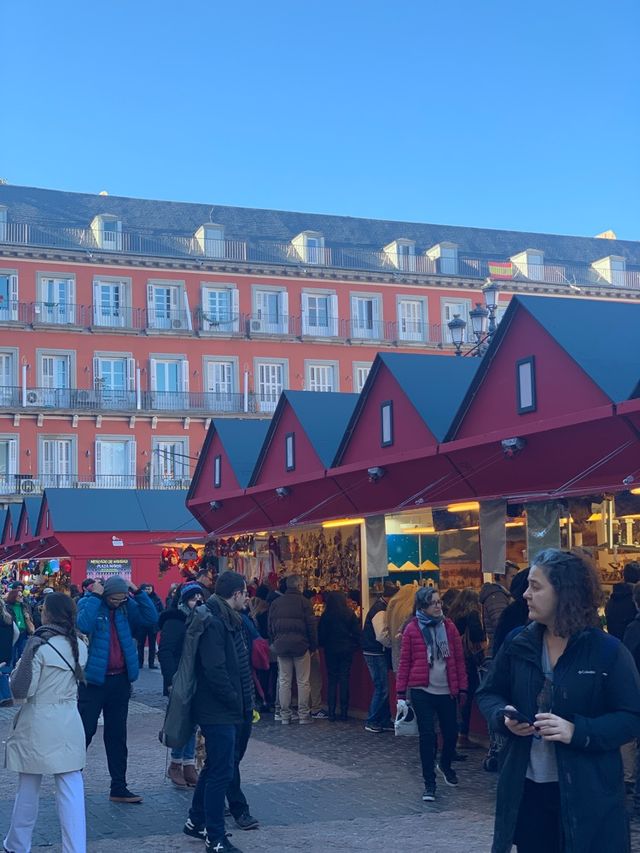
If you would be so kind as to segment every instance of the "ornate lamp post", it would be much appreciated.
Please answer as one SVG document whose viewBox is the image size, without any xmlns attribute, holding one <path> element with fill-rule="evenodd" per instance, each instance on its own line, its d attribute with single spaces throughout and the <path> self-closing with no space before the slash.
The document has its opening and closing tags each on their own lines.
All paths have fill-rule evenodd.
<svg viewBox="0 0 640 853">
<path fill-rule="evenodd" d="M 482 291 L 485 305 L 478 303 L 469 313 L 472 331 L 476 341 L 472 351 L 473 355 L 479 357 L 483 356 L 497 328 L 496 317 L 500 287 L 488 277 Z M 450 333 L 452 342 L 456 351 L 456 356 L 461 356 L 467 323 L 458 314 L 454 314 L 453 319 L 447 323 Z"/>
<path fill-rule="evenodd" d="M 467 323 L 461 318 L 459 314 L 454 314 L 453 319 L 449 321 L 447 325 L 450 331 L 452 342 L 456 350 L 456 356 L 461 356 L 461 351 L 464 338 L 464 334 Z"/>
</svg>

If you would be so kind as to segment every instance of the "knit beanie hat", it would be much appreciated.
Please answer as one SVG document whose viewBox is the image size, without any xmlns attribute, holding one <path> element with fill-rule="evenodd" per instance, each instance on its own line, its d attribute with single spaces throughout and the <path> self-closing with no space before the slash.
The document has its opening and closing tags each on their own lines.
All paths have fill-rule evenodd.
<svg viewBox="0 0 640 853">
<path fill-rule="evenodd" d="M 191 582 L 186 584 L 181 590 L 180 595 L 180 603 L 183 604 L 193 597 L 197 594 L 202 594 L 203 590 L 201 585 L 199 583 Z"/>
<path fill-rule="evenodd" d="M 129 593 L 129 584 L 121 577 L 116 575 L 108 578 L 104 584 L 104 595 L 108 596 L 116 594 Z"/>
</svg>

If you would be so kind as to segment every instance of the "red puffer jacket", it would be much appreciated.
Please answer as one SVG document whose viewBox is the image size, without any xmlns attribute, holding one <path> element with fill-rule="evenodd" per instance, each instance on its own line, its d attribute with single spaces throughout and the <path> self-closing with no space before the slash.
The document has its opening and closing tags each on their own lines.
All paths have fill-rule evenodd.
<svg viewBox="0 0 640 853">
<path fill-rule="evenodd" d="M 427 687 L 429 683 L 429 666 L 427 646 L 419 626 L 417 618 L 414 617 L 405 628 L 402 638 L 400 661 L 396 681 L 396 687 L 398 698 L 405 698 L 408 689 L 412 687 Z M 445 627 L 447 635 L 450 653 L 446 661 L 447 676 L 450 693 L 453 697 L 457 696 L 461 690 L 467 690 L 467 675 L 461 638 L 453 622 L 445 618 Z"/>
</svg>

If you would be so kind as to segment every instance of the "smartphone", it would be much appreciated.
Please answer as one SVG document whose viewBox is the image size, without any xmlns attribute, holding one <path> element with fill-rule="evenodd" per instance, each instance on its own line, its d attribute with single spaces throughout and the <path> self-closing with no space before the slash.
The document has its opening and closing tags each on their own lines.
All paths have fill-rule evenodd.
<svg viewBox="0 0 640 853">
<path fill-rule="evenodd" d="M 518 723 L 526 723 L 532 726 L 534 722 L 525 715 L 519 711 L 511 708 L 504 708 L 499 712 L 509 719 L 514 721 Z"/>
</svg>

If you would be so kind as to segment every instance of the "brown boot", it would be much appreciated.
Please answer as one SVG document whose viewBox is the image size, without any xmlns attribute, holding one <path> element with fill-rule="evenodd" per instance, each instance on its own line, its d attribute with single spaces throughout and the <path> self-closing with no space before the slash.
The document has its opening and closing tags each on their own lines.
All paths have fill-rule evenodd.
<svg viewBox="0 0 640 853">
<path fill-rule="evenodd" d="M 199 775 L 195 768 L 195 765 L 191 764 L 187 764 L 182 766 L 183 776 L 187 786 L 191 787 L 195 787 L 197 784 Z"/>
<path fill-rule="evenodd" d="M 183 773 L 183 768 L 180 763 L 171 761 L 167 772 L 167 776 L 176 787 L 184 788 L 188 786 Z"/>
</svg>

